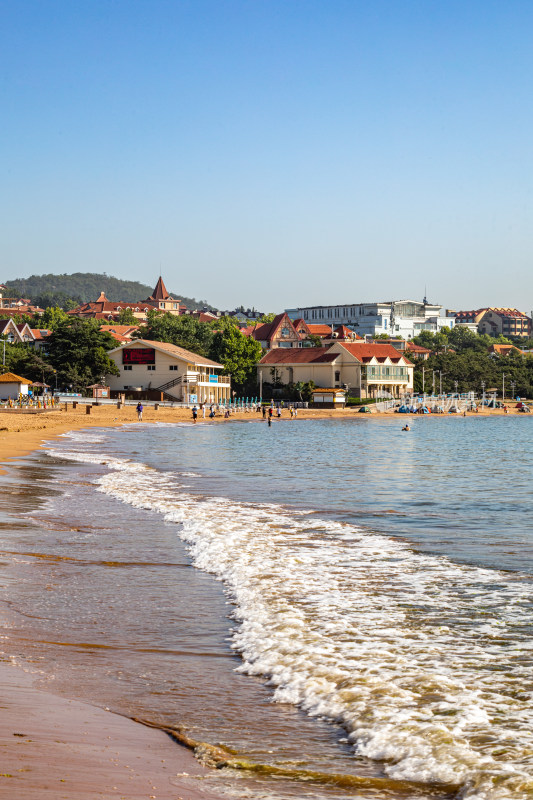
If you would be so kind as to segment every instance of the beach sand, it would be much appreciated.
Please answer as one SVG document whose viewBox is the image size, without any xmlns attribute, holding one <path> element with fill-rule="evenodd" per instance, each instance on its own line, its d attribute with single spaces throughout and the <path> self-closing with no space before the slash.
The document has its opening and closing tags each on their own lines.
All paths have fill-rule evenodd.
<svg viewBox="0 0 533 800">
<path fill-rule="evenodd" d="M 173 742 L 166 734 L 96 707 L 58 697 L 35 687 L 35 678 L 5 660 L 0 663 L 0 687 L 2 712 L 0 727 L 2 762 L 0 777 L 0 795 L 15 800 L 35 797 L 41 800 L 87 800 L 97 798 L 197 800 L 218 797 L 196 779 L 179 777 L 180 773 L 198 776 L 209 774 L 189 750 Z M 134 406 L 93 406 L 89 415 L 84 405 L 64 407 L 64 403 L 61 408 L 40 413 L 0 410 L 0 463 L 23 456 L 42 446 L 43 442 L 71 430 L 89 427 L 117 426 L 136 422 L 137 417 Z M 192 421 L 190 409 L 145 407 L 143 423 Z M 358 417 L 358 410 L 311 409 L 298 411 L 298 419 L 321 418 Z M 260 421 L 263 417 L 256 413 L 236 413 L 230 421 Z M 394 414 L 366 414 L 365 419 Z M 397 422 L 402 425 L 407 418 L 400 415 Z M 215 419 L 222 424 L 229 422 L 220 416 Z M 499 410 L 478 415 L 503 414 Z M 289 419 L 288 410 L 283 410 L 283 419 Z M 509 413 L 517 413 L 514 404 Z M 201 415 L 198 424 L 205 423 Z"/>
<path fill-rule="evenodd" d="M 14 800 L 63 800 L 91 800 L 95 798 L 137 800 L 152 798 L 159 800 L 215 800 L 220 794 L 198 785 L 209 771 L 198 763 L 190 751 L 175 744 L 165 733 L 147 728 L 127 718 L 81 702 L 65 699 L 35 688 L 35 677 L 4 661 L 0 666 L 1 705 L 0 738 L 1 753 L 0 796 Z"/>
</svg>

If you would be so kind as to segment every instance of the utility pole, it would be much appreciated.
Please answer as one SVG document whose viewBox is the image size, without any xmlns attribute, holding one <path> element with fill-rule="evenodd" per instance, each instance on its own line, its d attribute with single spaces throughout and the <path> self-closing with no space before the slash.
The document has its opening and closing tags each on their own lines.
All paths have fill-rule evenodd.
<svg viewBox="0 0 533 800">
<path fill-rule="evenodd" d="M 503 373 L 502 376 L 502 402 L 505 402 L 505 373 Z"/>
<path fill-rule="evenodd" d="M 425 394 L 425 368 L 426 367 L 422 366 L 422 384 L 423 394 Z"/>
</svg>

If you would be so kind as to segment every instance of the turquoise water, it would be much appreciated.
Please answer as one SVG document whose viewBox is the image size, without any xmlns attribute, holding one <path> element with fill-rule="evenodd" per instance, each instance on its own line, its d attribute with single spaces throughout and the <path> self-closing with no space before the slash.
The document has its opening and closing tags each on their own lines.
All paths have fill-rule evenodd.
<svg viewBox="0 0 533 800">
<path fill-rule="evenodd" d="M 401 432 L 402 421 L 395 418 L 275 422 L 270 430 L 265 423 L 134 426 L 118 429 L 74 433 L 52 444 L 47 454 L 22 461 L 10 478 L 12 517 L 2 530 L 5 598 L 10 604 L 10 639 L 21 662 L 39 664 L 44 679 L 69 694 L 166 724 L 184 724 L 193 738 L 227 746 L 240 758 L 290 772 L 282 777 L 219 771 L 211 779 L 227 796 L 266 798 L 443 795 L 491 798 L 529 798 L 533 765 L 533 650 L 532 523 L 530 500 L 532 427 L 528 417 L 414 419 L 411 433 Z"/>
</svg>

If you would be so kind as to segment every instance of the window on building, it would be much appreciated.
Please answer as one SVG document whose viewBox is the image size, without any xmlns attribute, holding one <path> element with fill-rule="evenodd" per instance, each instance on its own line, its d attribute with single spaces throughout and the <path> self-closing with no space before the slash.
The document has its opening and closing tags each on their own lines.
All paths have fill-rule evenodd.
<svg viewBox="0 0 533 800">
<path fill-rule="evenodd" d="M 155 371 L 156 367 L 155 365 L 147 365 L 147 370 L 150 371 Z"/>
<path fill-rule="evenodd" d="M 340 381 L 340 371 L 335 371 L 335 381 L 338 382 Z"/>
<path fill-rule="evenodd" d="M 178 365 L 170 365 L 169 368 L 170 371 L 177 371 L 178 369 Z"/>
<path fill-rule="evenodd" d="M 132 365 L 124 365 L 123 369 L 125 370 L 123 371 L 131 371 L 132 369 Z"/>
<path fill-rule="evenodd" d="M 284 326 L 281 330 L 281 335 L 284 337 L 288 337 L 290 333 L 289 328 L 285 327 Z"/>
</svg>

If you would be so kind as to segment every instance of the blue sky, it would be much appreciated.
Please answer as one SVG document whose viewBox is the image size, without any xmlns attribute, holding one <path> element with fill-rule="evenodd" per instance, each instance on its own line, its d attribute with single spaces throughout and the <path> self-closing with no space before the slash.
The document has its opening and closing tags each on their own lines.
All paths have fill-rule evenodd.
<svg viewBox="0 0 533 800">
<path fill-rule="evenodd" d="M 532 234 L 533 210 L 532 105 L 533 67 L 533 3 L 517 1 L 301 0 L 4 0 L 0 3 L 1 181 L 0 281 L 48 272 L 94 271 L 155 284 L 160 269 L 169 288 L 225 308 L 242 303 L 270 311 L 300 305 L 422 297 L 426 285 L 429 299 L 452 308 L 508 304 L 529 312 L 533 304 Z"/>
</svg>

